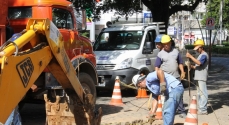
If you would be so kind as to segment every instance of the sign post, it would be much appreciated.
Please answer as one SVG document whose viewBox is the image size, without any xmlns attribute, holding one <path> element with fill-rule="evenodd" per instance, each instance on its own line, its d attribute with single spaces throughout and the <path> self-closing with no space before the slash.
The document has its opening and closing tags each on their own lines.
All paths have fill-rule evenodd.
<svg viewBox="0 0 229 125">
<path fill-rule="evenodd" d="M 210 44 L 209 49 L 209 67 L 211 67 L 211 49 L 212 45 L 211 40 L 211 36 L 212 32 L 210 32 L 215 29 L 215 22 L 214 18 L 210 18 L 212 17 L 208 18 L 207 17 L 206 24 L 206 30 L 207 30 L 211 31 L 209 32 L 210 37 L 210 41 L 209 46 Z"/>
</svg>

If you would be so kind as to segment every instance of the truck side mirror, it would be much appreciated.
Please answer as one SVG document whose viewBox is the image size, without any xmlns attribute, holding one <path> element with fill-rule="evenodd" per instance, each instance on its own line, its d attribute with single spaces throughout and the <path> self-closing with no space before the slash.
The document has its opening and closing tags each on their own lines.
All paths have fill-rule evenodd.
<svg viewBox="0 0 229 125">
<path fill-rule="evenodd" d="M 146 54 L 152 54 L 153 52 L 152 42 L 148 41 L 149 42 L 146 42 L 143 48 L 143 52 L 141 53 Z"/>
</svg>

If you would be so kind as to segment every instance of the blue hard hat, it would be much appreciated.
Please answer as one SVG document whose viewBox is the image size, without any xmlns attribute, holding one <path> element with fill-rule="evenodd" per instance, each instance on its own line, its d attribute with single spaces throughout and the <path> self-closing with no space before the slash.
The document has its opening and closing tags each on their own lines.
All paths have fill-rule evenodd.
<svg viewBox="0 0 229 125">
<path fill-rule="evenodd" d="M 155 41 L 153 42 L 160 43 L 161 41 L 161 37 L 162 39 L 163 34 L 159 34 L 161 35 L 157 35 Z"/>
</svg>

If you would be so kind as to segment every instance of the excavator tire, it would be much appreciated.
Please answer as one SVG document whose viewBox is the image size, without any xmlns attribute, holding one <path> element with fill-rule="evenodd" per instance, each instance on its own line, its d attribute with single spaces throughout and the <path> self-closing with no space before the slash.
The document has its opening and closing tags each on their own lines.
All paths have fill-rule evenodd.
<svg viewBox="0 0 229 125">
<path fill-rule="evenodd" d="M 79 73 L 79 80 L 84 90 L 87 94 L 92 94 L 93 96 L 93 101 L 95 105 L 96 101 L 96 90 L 94 82 L 92 78 L 86 73 L 83 72 Z"/>
<path fill-rule="evenodd" d="M 75 96 L 71 95 L 69 95 L 70 99 L 69 102 L 64 99 L 68 99 L 66 98 L 61 98 L 59 97 L 61 96 L 56 96 L 55 100 L 51 102 L 47 101 L 51 99 L 51 97 L 47 98 L 47 95 L 45 96 L 44 97 L 46 101 L 46 115 L 47 113 L 46 125 L 50 125 L 58 123 L 63 124 L 68 123 L 66 124 L 77 125 L 100 125 L 100 123 L 102 115 L 102 111 L 101 109 L 97 110 L 95 110 L 96 94 L 96 90 L 94 82 L 90 75 L 84 72 L 80 72 L 77 76 L 86 94 L 89 94 L 90 98 L 85 98 L 83 106 L 82 104 L 76 101 L 80 99 Z M 60 101 L 56 100 L 59 99 L 60 98 Z M 98 112 L 94 112 L 94 111 L 96 111 Z"/>
</svg>

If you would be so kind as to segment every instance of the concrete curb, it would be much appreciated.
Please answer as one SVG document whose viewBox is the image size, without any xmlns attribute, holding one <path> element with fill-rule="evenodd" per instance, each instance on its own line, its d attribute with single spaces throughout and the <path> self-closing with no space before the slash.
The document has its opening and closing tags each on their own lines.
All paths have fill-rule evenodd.
<svg viewBox="0 0 229 125">
<path fill-rule="evenodd" d="M 211 57 L 229 57 L 229 54 L 211 54 Z"/>
</svg>

